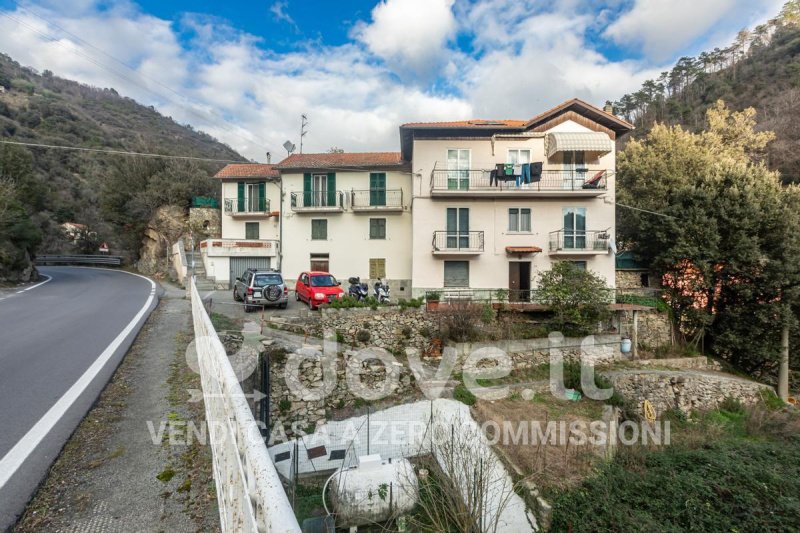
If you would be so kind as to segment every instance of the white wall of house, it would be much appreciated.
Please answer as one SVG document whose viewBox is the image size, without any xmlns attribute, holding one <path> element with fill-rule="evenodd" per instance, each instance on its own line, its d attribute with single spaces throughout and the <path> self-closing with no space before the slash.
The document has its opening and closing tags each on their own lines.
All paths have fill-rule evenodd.
<svg viewBox="0 0 800 533">
<path fill-rule="evenodd" d="M 330 272 L 347 288 L 347 277 L 358 276 L 365 280 L 370 279 L 370 259 L 385 259 L 386 280 L 390 282 L 393 298 L 411 298 L 411 177 L 407 172 L 374 170 L 386 173 L 386 191 L 402 190 L 402 211 L 384 211 L 380 210 L 358 211 L 353 209 L 351 191 L 367 191 L 370 186 L 370 170 L 360 171 L 336 171 L 336 189 L 344 192 L 344 208 L 342 212 L 300 212 L 291 208 L 291 193 L 303 193 L 303 171 L 282 171 L 285 198 L 282 209 L 284 250 L 282 271 L 286 279 L 296 279 L 301 272 L 311 268 L 311 255 L 328 255 Z M 385 239 L 370 239 L 370 220 L 374 219 L 386 219 Z M 312 220 L 327 220 L 327 239 L 312 239 Z M 311 174 L 325 174 L 328 170 L 319 170 Z"/>
<path fill-rule="evenodd" d="M 221 180 L 221 239 L 210 239 L 201 244 L 201 252 L 207 276 L 222 285 L 230 281 L 230 257 L 270 257 L 272 267 L 279 268 L 280 215 L 271 217 L 270 213 L 280 213 L 280 186 L 278 180 L 267 180 L 263 178 L 230 178 Z M 264 212 L 233 213 L 238 209 L 238 185 L 240 181 L 246 184 L 255 184 L 265 181 L 265 197 L 268 203 Z M 255 246 L 247 241 L 257 239 L 247 239 L 247 224 L 258 227 L 258 241 L 276 241 Z M 244 208 L 247 212 L 249 204 L 246 199 Z M 235 204 L 226 206 L 226 200 Z M 238 247 L 236 243 L 244 243 Z"/>
<path fill-rule="evenodd" d="M 613 152 L 587 159 L 584 164 L 590 177 L 599 170 L 607 170 L 607 189 L 599 196 L 585 196 L 583 192 L 557 191 L 538 196 L 528 193 L 515 198 L 513 190 L 500 194 L 485 192 L 479 197 L 431 197 L 431 172 L 434 168 L 447 169 L 447 149 L 469 149 L 471 169 L 492 169 L 497 163 L 507 163 L 509 149 L 530 150 L 532 162 L 544 161 L 544 170 L 563 170 L 563 162 L 560 153 L 548 160 L 545 155 L 545 134 L 553 131 L 566 132 L 591 131 L 576 123 L 567 121 L 546 132 L 526 138 L 496 138 L 493 153 L 491 140 L 420 139 L 414 140 L 412 168 L 421 172 L 414 182 L 415 195 L 413 217 L 413 257 L 412 276 L 416 296 L 426 289 L 439 289 L 444 286 L 444 261 L 469 261 L 469 288 L 509 288 L 509 263 L 513 261 L 531 261 L 531 288 L 536 288 L 537 272 L 549 269 L 553 261 L 562 260 L 585 261 L 588 269 L 602 276 L 612 288 L 616 282 L 613 253 L 571 253 L 567 255 L 553 255 L 549 254 L 550 232 L 561 230 L 564 225 L 563 208 L 586 208 L 586 230 L 607 230 L 612 238 L 615 234 L 614 178 L 615 156 Z M 484 231 L 484 252 L 467 255 L 435 255 L 432 249 L 433 232 L 446 230 L 446 213 L 448 208 L 469 208 L 469 231 Z M 509 208 L 531 208 L 531 231 L 527 233 L 509 232 Z M 538 246 L 544 251 L 531 255 L 511 256 L 506 253 L 506 246 Z"/>
</svg>

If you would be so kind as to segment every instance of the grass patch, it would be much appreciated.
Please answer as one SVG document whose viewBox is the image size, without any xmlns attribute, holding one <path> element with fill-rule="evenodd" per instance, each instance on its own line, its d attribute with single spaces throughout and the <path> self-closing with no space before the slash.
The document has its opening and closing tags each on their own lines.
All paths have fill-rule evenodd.
<svg viewBox="0 0 800 533">
<path fill-rule="evenodd" d="M 173 468 L 168 466 L 158 474 L 157 474 L 156 478 L 164 483 L 168 483 L 174 477 L 176 473 Z"/>
<path fill-rule="evenodd" d="M 241 331 L 241 325 L 240 321 L 231 318 L 226 315 L 216 312 L 212 312 L 210 315 L 211 322 L 217 332 L 226 331 Z"/>
<path fill-rule="evenodd" d="M 454 399 L 463 403 L 466 405 L 471 406 L 475 404 L 477 400 L 475 396 L 463 383 L 459 383 L 454 389 L 453 395 Z"/>
</svg>

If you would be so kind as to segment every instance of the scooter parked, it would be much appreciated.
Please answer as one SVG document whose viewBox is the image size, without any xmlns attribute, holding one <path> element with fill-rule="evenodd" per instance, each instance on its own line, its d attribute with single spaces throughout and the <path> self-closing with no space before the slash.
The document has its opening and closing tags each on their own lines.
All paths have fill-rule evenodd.
<svg viewBox="0 0 800 533">
<path fill-rule="evenodd" d="M 388 303 L 390 299 L 390 289 L 387 283 L 383 283 L 382 280 L 378 279 L 374 286 L 375 297 L 379 303 Z"/>
<path fill-rule="evenodd" d="M 362 283 L 359 277 L 350 277 L 348 280 L 349 284 L 348 295 L 360 301 L 366 299 L 369 295 L 369 288 L 367 283 Z"/>
</svg>

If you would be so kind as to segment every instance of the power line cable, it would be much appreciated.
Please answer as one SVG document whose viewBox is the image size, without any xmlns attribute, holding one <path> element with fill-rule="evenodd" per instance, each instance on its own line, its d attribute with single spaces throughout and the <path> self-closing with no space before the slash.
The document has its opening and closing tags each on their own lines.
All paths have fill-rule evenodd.
<svg viewBox="0 0 800 533">
<path fill-rule="evenodd" d="M 231 134 L 249 143 L 265 145 L 263 141 L 253 138 L 248 138 L 238 133 L 228 125 L 211 120 L 197 111 L 160 93 L 119 71 L 101 63 L 92 57 L 72 47 L 68 47 L 55 36 L 45 33 L 7 12 L 2 12 L 1 15 L 27 28 L 48 40 L 50 42 L 82 58 L 100 68 L 135 85 L 145 91 L 177 106 L 192 115 L 202 120 L 207 121 L 226 130 Z M 136 75 L 154 82 L 180 97 L 185 99 L 185 97 L 162 83 L 140 73 L 127 64 L 84 40 L 65 30 L 53 22 L 26 9 L 22 9 L 45 22 L 59 29 L 77 40 L 107 56 L 130 70 Z M 219 117 L 223 122 L 225 118 Z"/>
<path fill-rule="evenodd" d="M 232 160 L 186 156 L 127 151 L 123 150 L 104 149 L 90 148 L 73 146 L 42 144 L 44 143 L 33 143 L 14 141 L 0 140 L 0 144 L 4 144 L 38 148 L 57 149 L 119 155 L 150 157 L 168 159 L 188 160 L 208 162 L 230 163 L 241 164 L 251 164 L 248 162 L 244 162 L 240 160 Z"/>
<path fill-rule="evenodd" d="M 614 202 L 616 206 L 638 211 L 653 215 L 677 220 L 677 217 L 644 209 L 626 205 L 620 203 Z"/>
</svg>

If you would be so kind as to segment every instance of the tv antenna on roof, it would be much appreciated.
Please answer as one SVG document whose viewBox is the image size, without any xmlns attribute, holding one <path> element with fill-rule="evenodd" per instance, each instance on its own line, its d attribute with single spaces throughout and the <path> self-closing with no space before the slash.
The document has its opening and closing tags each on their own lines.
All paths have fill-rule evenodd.
<svg viewBox="0 0 800 533">
<path fill-rule="evenodd" d="M 288 139 L 284 144 L 283 142 L 283 146 L 287 151 L 287 156 L 292 154 L 295 150 L 296 149 L 296 145 L 290 141 Z"/>
<path fill-rule="evenodd" d="M 307 114 L 301 114 L 301 121 L 300 144 L 300 154 L 304 153 L 303 152 L 303 139 L 307 132 L 306 128 L 308 125 Z"/>
</svg>

